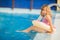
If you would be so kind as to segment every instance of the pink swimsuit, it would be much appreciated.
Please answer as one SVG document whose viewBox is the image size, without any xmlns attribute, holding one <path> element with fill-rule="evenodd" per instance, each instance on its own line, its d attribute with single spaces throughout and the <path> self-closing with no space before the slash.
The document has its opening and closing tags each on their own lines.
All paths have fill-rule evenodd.
<svg viewBox="0 0 60 40">
<path fill-rule="evenodd" d="M 48 21 L 44 16 L 41 20 L 41 22 L 42 22 L 50 26 Z M 55 29 L 56 29 L 54 26 L 52 27 Z"/>
<path fill-rule="evenodd" d="M 46 18 L 42 18 L 42 20 L 41 21 L 46 24 L 49 25 L 48 19 L 47 21 Z"/>
</svg>

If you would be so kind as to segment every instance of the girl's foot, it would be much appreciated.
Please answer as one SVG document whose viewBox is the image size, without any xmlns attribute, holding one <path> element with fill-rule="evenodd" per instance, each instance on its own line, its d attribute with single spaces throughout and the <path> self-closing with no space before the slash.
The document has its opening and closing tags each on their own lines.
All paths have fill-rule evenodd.
<svg viewBox="0 0 60 40">
<path fill-rule="evenodd" d="M 30 31 L 26 30 L 18 30 L 15 32 L 24 32 L 28 33 Z"/>
</svg>

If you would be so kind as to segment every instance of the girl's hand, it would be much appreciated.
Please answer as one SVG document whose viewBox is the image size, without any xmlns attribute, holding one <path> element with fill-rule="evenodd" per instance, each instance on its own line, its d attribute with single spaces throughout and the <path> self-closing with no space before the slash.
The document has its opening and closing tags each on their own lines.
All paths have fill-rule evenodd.
<svg viewBox="0 0 60 40">
<path fill-rule="evenodd" d="M 46 31 L 46 33 L 51 34 L 52 34 L 52 32 Z"/>
</svg>

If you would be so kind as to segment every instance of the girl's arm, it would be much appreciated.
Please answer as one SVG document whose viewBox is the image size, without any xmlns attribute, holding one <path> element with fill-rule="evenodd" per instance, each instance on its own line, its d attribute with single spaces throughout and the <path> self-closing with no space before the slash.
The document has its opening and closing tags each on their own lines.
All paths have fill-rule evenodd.
<svg viewBox="0 0 60 40">
<path fill-rule="evenodd" d="M 40 15 L 37 20 L 38 21 L 40 21 L 42 18 Z"/>
<path fill-rule="evenodd" d="M 51 18 L 49 15 L 46 15 L 46 19 L 48 20 L 50 27 L 51 30 L 48 32 L 50 33 L 54 32 L 53 31 L 52 19 Z"/>
</svg>

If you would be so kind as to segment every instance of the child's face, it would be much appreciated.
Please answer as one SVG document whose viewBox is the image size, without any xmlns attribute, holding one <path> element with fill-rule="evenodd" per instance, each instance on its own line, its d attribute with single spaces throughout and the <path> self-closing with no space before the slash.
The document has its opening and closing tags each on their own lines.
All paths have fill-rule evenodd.
<svg viewBox="0 0 60 40">
<path fill-rule="evenodd" d="M 44 7 L 42 11 L 42 14 L 43 16 L 46 15 L 47 11 L 46 12 L 47 8 L 48 7 Z"/>
</svg>

